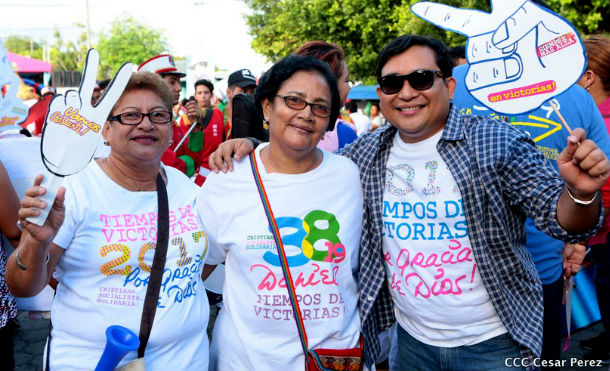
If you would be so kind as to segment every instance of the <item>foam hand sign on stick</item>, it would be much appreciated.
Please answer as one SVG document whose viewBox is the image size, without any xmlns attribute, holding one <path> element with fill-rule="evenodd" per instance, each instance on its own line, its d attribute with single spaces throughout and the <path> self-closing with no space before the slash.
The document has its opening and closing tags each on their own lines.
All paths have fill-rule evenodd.
<svg viewBox="0 0 610 371">
<path fill-rule="evenodd" d="M 13 71 L 12 66 L 8 58 L 8 54 L 0 40 L 0 88 L 5 85 L 11 85 L 4 96 L 0 95 L 0 132 L 9 129 L 21 129 L 17 125 L 25 120 L 28 115 L 28 108 L 17 95 L 21 82 L 21 78 Z"/>
<path fill-rule="evenodd" d="M 97 104 L 92 106 L 91 102 L 99 61 L 99 53 L 94 49 L 90 49 L 88 53 L 81 84 L 78 92 L 73 90 L 67 91 L 65 96 L 59 95 L 55 96 L 49 106 L 41 141 L 41 153 L 43 163 L 50 174 L 45 174 L 45 179 L 41 185 L 48 189 L 43 198 L 48 205 L 39 216 L 28 220 L 39 225 L 43 224 L 47 216 L 63 177 L 74 174 L 85 168 L 92 158 L 99 142 L 103 126 L 112 108 L 120 97 L 133 71 L 133 65 L 129 63 L 124 64 L 119 70 L 114 78 Z"/>
<path fill-rule="evenodd" d="M 492 9 L 491 13 L 470 9 L 461 9 L 427 1 L 414 4 L 411 8 L 413 13 L 441 28 L 459 33 L 468 37 L 466 51 L 469 69 L 465 79 L 465 84 L 473 96 L 483 104 L 494 111 L 507 114 L 518 114 L 533 110 L 549 99 L 565 91 L 580 78 L 586 66 L 585 52 L 578 33 L 568 21 L 553 12 L 527 0 L 491 0 Z"/>
</svg>

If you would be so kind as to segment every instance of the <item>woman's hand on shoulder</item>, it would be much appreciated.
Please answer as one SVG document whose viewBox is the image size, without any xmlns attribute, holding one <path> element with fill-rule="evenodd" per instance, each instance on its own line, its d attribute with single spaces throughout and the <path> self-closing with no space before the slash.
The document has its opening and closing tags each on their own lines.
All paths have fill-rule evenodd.
<svg viewBox="0 0 610 371">
<path fill-rule="evenodd" d="M 47 218 L 42 227 L 26 220 L 26 218 L 38 216 L 42 209 L 46 207 L 46 202 L 38 197 L 45 194 L 47 190 L 40 186 L 44 176 L 40 174 L 35 178 L 34 185 L 26 190 L 25 195 L 21 202 L 21 206 L 18 212 L 20 222 L 24 229 L 35 239 L 41 243 L 46 245 L 50 243 L 57 233 L 64 220 L 65 214 L 64 200 L 66 191 L 64 187 L 60 187 L 54 202 Z"/>
<path fill-rule="evenodd" d="M 216 173 L 220 171 L 225 173 L 228 171 L 233 171 L 232 157 L 236 160 L 248 155 L 254 150 L 254 144 L 250 139 L 242 138 L 229 140 L 222 143 L 219 146 L 209 157 L 209 163 L 210 169 Z"/>
</svg>

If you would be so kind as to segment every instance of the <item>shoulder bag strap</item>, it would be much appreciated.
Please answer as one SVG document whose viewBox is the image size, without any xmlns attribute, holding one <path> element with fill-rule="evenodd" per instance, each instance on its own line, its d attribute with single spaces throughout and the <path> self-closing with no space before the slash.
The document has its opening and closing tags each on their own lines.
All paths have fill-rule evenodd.
<svg viewBox="0 0 610 371">
<path fill-rule="evenodd" d="M 167 191 L 164 181 L 160 173 L 158 173 L 156 181 L 157 189 L 158 211 L 158 226 L 157 241 L 147 289 L 142 313 L 139 338 L 140 344 L 138 351 L 138 358 L 142 358 L 150 335 L 157 307 L 164 268 L 165 266 L 169 235 L 169 211 Z"/>
<path fill-rule="evenodd" d="M 202 121 L 202 131 L 205 130 L 211 119 L 213 111 L 213 107 L 210 107 L 206 109 L 206 113 Z"/>
<path fill-rule="evenodd" d="M 290 300 L 294 314 L 295 320 L 306 361 L 307 363 L 308 346 L 307 337 L 304 324 L 296 295 L 294 286 L 280 234 L 271 206 L 260 176 L 255 156 L 255 150 L 250 155 L 251 167 L 257 187 L 272 233 L 274 237 L 281 265 L 283 271 Z"/>
</svg>

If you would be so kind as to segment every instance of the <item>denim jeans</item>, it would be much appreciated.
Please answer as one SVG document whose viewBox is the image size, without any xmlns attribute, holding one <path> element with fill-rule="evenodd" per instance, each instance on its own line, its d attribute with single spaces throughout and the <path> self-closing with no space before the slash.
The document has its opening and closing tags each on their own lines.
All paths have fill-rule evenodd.
<svg viewBox="0 0 610 371">
<path fill-rule="evenodd" d="M 467 370 L 471 371 L 484 370 L 509 370 L 514 371 L 525 370 L 525 367 L 510 367 L 504 362 L 508 357 L 521 358 L 520 347 L 507 333 L 490 339 L 474 345 L 448 348 L 431 346 L 420 342 L 408 334 L 401 326 L 397 326 L 397 341 L 398 349 L 395 359 L 390 359 L 390 370 L 395 371 L 448 371 Z"/>
</svg>

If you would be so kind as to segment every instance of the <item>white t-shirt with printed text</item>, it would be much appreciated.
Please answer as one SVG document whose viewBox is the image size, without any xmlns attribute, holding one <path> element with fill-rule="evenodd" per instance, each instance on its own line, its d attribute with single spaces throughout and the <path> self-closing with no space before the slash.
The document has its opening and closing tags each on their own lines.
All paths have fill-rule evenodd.
<svg viewBox="0 0 610 371">
<path fill-rule="evenodd" d="M 66 179 L 66 217 L 53 242 L 65 250 L 61 257 L 54 276 L 59 282 L 52 308 L 52 333 L 50 353 L 50 370 L 94 370 L 106 343 L 105 332 L 109 325 L 122 325 L 138 335 L 150 268 L 154 256 L 157 228 L 157 192 L 131 192 L 118 185 L 107 176 L 96 162 L 92 161 L 83 171 Z M 168 180 L 167 188 L 170 216 L 170 232 L 167 255 L 159 301 L 145 356 L 147 370 L 208 370 L 208 342 L 206 331 L 209 315 L 209 305 L 201 277 L 201 272 L 207 251 L 207 239 L 194 205 L 198 188 L 178 170 L 164 166 Z M 121 364 L 137 358 L 136 352 L 130 352 Z"/>
<path fill-rule="evenodd" d="M 397 131 L 386 167 L 383 207 L 383 250 L 387 276 L 395 306 L 395 312 L 399 325 L 415 338 L 423 343 L 440 347 L 452 347 L 475 344 L 507 332 L 493 306 L 479 273 L 471 245 L 459 188 L 436 147 L 442 135 L 442 131 L 419 143 L 406 143 L 401 140 Z"/>
<path fill-rule="evenodd" d="M 223 293 L 224 306 L 218 316 L 213 333 L 210 355 L 210 370 L 304 370 L 304 357 L 276 248 L 253 177 L 249 157 L 235 163 L 234 171 L 226 174 L 211 174 L 202 188 L 198 204 L 210 242 L 210 252 L 207 264 L 225 263 L 225 277 Z M 257 162 L 284 244 L 304 321 L 310 348 L 325 348 L 342 349 L 356 347 L 359 341 L 360 325 L 357 307 L 358 293 L 353 273 L 357 269 L 362 217 L 362 196 L 358 169 L 350 160 L 325 151 L 322 163 L 311 171 L 301 174 L 267 173 L 260 159 L 261 144 L 256 150 Z"/>
</svg>

